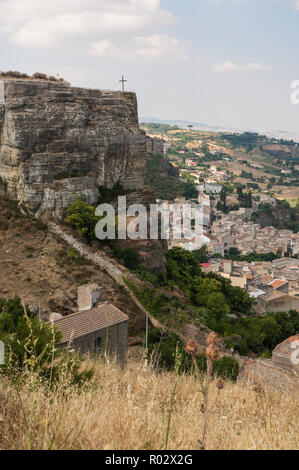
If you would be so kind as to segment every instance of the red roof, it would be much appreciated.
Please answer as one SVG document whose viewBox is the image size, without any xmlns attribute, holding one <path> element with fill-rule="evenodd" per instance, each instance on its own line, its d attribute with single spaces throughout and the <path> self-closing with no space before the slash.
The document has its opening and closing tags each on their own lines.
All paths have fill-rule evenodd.
<svg viewBox="0 0 299 470">
<path fill-rule="evenodd" d="M 286 284 L 287 282 L 288 281 L 277 279 L 276 279 L 270 283 L 269 282 L 269 286 L 270 286 L 274 289 L 276 289 Z"/>
<path fill-rule="evenodd" d="M 200 265 L 204 268 L 208 268 L 210 265 L 210 263 L 200 263 Z"/>
</svg>

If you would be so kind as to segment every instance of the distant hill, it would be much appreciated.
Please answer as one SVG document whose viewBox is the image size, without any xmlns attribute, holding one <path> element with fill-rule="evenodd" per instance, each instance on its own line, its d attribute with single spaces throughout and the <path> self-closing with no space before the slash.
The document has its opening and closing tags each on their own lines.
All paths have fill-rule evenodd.
<svg viewBox="0 0 299 470">
<path fill-rule="evenodd" d="M 271 138 L 280 139 L 287 141 L 292 141 L 299 142 L 299 133 L 282 130 L 276 130 L 272 131 L 260 129 L 259 131 L 250 129 L 238 129 L 227 127 L 218 126 L 214 126 L 207 124 L 199 122 L 183 120 L 164 119 L 153 117 L 140 117 L 139 120 L 142 123 L 147 123 L 151 122 L 153 123 L 162 124 L 175 125 L 181 128 L 186 128 L 189 126 L 193 126 L 195 130 L 205 131 L 210 132 L 227 132 L 234 133 L 253 132 L 257 132 L 261 135 L 264 135 Z"/>
<path fill-rule="evenodd" d="M 163 119 L 152 117 L 140 117 L 139 120 L 142 123 L 149 123 L 149 122 L 153 123 L 162 124 L 175 125 L 181 128 L 186 128 L 189 126 L 193 126 L 197 130 L 216 132 L 242 132 L 235 129 L 216 126 L 212 126 L 204 123 L 189 121 L 183 120 L 179 120 Z"/>
</svg>

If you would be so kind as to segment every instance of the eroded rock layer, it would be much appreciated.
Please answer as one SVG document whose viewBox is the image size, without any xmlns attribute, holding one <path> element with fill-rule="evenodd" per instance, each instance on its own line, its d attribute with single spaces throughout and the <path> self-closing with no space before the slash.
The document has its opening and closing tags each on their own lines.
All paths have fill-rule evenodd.
<svg viewBox="0 0 299 470">
<path fill-rule="evenodd" d="M 61 217 L 66 206 L 79 195 L 92 204 L 97 202 L 99 185 L 110 187 L 119 181 L 125 187 L 141 190 L 144 186 L 144 172 L 146 160 L 146 142 L 145 133 L 139 128 L 136 97 L 134 93 L 126 93 L 77 88 L 64 84 L 34 80 L 0 79 L 0 176 L 6 187 L 7 194 L 19 201 L 21 206 L 38 216 L 54 216 Z"/>
</svg>

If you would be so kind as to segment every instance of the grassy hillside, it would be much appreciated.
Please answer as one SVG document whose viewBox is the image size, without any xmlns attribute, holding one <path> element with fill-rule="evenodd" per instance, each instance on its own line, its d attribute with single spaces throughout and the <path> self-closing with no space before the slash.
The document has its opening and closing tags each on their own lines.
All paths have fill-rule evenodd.
<svg viewBox="0 0 299 470">
<path fill-rule="evenodd" d="M 123 370 L 113 363 L 105 364 L 96 362 L 92 388 L 79 393 L 61 381 L 57 390 L 51 391 L 36 381 L 34 392 L 28 378 L 18 388 L 6 379 L 0 376 L 0 449 L 132 449 L 164 449 L 170 400 L 176 378 L 173 372 L 158 373 L 144 363 L 129 363 Z M 210 384 L 210 402 L 213 406 L 208 429 L 206 449 L 299 449 L 299 394 L 291 390 L 286 393 L 241 382 L 236 383 L 226 382 L 218 397 L 216 382 Z M 203 416 L 201 409 L 202 397 L 199 391 L 199 382 L 192 376 L 184 375 L 179 377 L 174 400 L 169 432 L 168 449 L 198 449 L 202 434 Z"/>
<path fill-rule="evenodd" d="M 130 316 L 129 328 L 132 335 L 139 334 L 144 328 L 144 315 L 124 290 L 119 287 L 112 278 L 91 262 L 79 255 L 76 251 L 49 232 L 46 227 L 36 220 L 22 214 L 19 210 L 16 202 L 0 197 L 0 297 L 11 298 L 17 295 L 30 305 L 36 308 L 40 304 L 42 313 L 57 312 L 64 314 L 73 313 L 77 308 L 77 287 L 85 283 L 93 282 L 103 286 L 102 301 L 108 300 Z"/>
</svg>

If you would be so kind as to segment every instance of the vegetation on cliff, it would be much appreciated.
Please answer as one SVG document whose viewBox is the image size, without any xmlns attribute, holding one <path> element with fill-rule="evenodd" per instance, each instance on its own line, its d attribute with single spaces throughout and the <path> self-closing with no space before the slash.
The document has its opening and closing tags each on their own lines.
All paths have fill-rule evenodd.
<svg viewBox="0 0 299 470">
<path fill-rule="evenodd" d="M 100 218 L 95 215 L 95 208 L 84 201 L 79 197 L 77 200 L 69 204 L 66 210 L 66 215 L 65 222 L 72 227 L 76 229 L 79 235 L 85 237 L 88 242 L 96 239 L 95 229 L 96 225 Z"/>
<path fill-rule="evenodd" d="M 291 207 L 288 201 L 282 200 L 276 200 L 276 206 L 274 207 L 268 203 L 264 203 L 260 204 L 257 210 L 252 215 L 251 220 L 259 224 L 263 227 L 268 226 L 273 226 L 279 229 L 288 229 L 298 233 L 299 229 L 299 203 L 297 203 L 295 207 Z"/>
<path fill-rule="evenodd" d="M 173 200 L 178 197 L 185 197 L 189 199 L 197 197 L 198 193 L 193 183 L 189 181 L 185 182 L 181 181 L 178 176 L 178 170 L 169 163 L 162 155 L 152 157 L 147 160 L 146 171 L 146 183 L 154 189 L 157 198 L 174 201 Z"/>
</svg>

